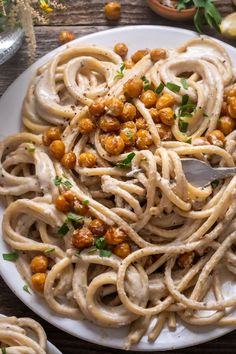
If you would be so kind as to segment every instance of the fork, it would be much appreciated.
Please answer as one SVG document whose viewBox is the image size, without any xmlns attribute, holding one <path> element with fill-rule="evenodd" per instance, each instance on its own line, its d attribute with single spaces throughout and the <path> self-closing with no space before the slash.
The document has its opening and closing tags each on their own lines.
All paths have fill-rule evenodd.
<svg viewBox="0 0 236 354">
<path fill-rule="evenodd" d="M 197 159 L 191 158 L 181 158 L 182 166 L 183 170 L 188 181 L 188 182 L 197 187 L 203 187 L 208 185 L 215 180 L 222 179 L 232 176 L 236 174 L 236 167 L 220 167 L 214 168 L 209 165 L 205 162 Z"/>
</svg>

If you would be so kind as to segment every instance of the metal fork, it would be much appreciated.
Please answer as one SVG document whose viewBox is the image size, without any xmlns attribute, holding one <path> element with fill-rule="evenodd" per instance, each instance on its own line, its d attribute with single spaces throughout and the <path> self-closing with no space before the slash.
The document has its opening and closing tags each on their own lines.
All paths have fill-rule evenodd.
<svg viewBox="0 0 236 354">
<path fill-rule="evenodd" d="M 222 167 L 214 168 L 209 165 L 203 161 L 192 158 L 185 158 L 181 159 L 183 170 L 185 174 L 187 180 L 193 185 L 197 187 L 203 187 L 209 185 L 212 181 L 220 179 L 223 179 L 232 176 L 236 174 L 236 167 Z"/>
</svg>

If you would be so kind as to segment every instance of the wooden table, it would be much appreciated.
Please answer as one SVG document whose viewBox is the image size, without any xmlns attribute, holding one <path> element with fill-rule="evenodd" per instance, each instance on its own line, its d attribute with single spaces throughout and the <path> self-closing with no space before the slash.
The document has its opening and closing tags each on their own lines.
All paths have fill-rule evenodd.
<svg viewBox="0 0 236 354">
<path fill-rule="evenodd" d="M 107 22 L 103 13 L 103 6 L 108 1 L 90 0 L 83 0 L 77 1 L 71 0 L 67 0 L 67 11 L 52 13 L 50 26 L 37 26 L 36 31 L 38 47 L 37 59 L 58 46 L 58 35 L 61 30 L 69 30 L 74 32 L 76 36 L 81 37 L 87 34 L 107 29 L 112 27 L 111 23 Z M 27 316 L 33 317 L 43 325 L 47 333 L 49 340 L 53 343 L 65 354 L 85 353 L 94 354 L 100 352 L 105 354 L 114 353 L 119 351 L 106 348 L 85 342 L 60 331 L 37 316 L 24 305 L 8 288 L 0 278 L 0 312 L 6 315 Z M 160 17 L 153 13 L 147 6 L 145 0 L 122 0 L 122 16 L 118 26 L 144 24 L 175 26 L 190 29 L 194 29 L 192 23 L 179 23 L 171 22 Z M 20 74 L 27 68 L 26 46 L 24 44 L 17 54 L 11 60 L 0 67 L 0 97 L 6 89 L 16 78 Z M 205 344 L 186 349 L 173 351 L 168 353 L 183 353 L 200 354 L 203 350 L 205 353 L 232 354 L 236 352 L 236 330 L 223 337 Z M 231 1 L 217 0 L 216 3 L 223 16 L 234 11 Z M 221 38 L 219 34 L 212 30 L 208 30 L 206 33 L 215 37 Z M 235 41 L 226 40 L 235 47 Z M 1 117 L 1 123 L 8 117 Z"/>
</svg>

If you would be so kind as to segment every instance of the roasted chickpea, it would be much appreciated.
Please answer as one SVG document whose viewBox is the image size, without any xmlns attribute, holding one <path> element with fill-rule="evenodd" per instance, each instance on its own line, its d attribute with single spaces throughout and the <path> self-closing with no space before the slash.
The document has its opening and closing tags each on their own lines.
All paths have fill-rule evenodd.
<svg viewBox="0 0 236 354">
<path fill-rule="evenodd" d="M 181 254 L 180 255 L 178 258 L 177 263 L 179 267 L 184 269 L 190 267 L 193 263 L 194 258 L 195 254 L 193 251 L 192 252 L 188 252 Z"/>
<path fill-rule="evenodd" d="M 206 145 L 210 145 L 210 144 L 206 137 L 199 137 L 192 140 L 192 145 L 197 146 Z"/>
<path fill-rule="evenodd" d="M 82 215 L 86 215 L 89 211 L 89 206 L 80 202 L 80 201 L 76 199 L 73 204 L 73 208 L 76 214 Z"/>
<path fill-rule="evenodd" d="M 124 88 L 124 94 L 126 94 L 130 97 L 132 98 L 136 98 L 139 97 L 142 92 L 143 88 L 143 81 L 139 78 L 135 77 L 130 79 L 124 84 L 123 90 Z"/>
<path fill-rule="evenodd" d="M 79 121 L 78 125 L 79 129 L 82 134 L 85 134 L 90 133 L 96 129 L 96 126 L 93 121 L 89 118 L 83 118 Z"/>
<path fill-rule="evenodd" d="M 145 91 L 141 94 L 140 99 L 144 104 L 146 108 L 150 108 L 155 106 L 157 99 L 157 95 L 154 91 L 150 90 L 146 90 L 148 91 Z"/>
<path fill-rule="evenodd" d="M 91 231 L 95 237 L 100 237 L 104 235 L 106 230 L 106 226 L 104 222 L 102 220 L 98 219 L 93 219 L 89 224 L 88 226 Z"/>
<path fill-rule="evenodd" d="M 129 244 L 125 242 L 122 243 L 117 245 L 113 248 L 113 253 L 119 257 L 123 259 L 127 257 L 131 252 L 131 248 Z"/>
<path fill-rule="evenodd" d="M 74 152 L 69 152 L 65 154 L 64 155 L 61 160 L 62 165 L 67 169 L 73 169 L 75 167 L 76 163 L 76 156 Z"/>
<path fill-rule="evenodd" d="M 149 146 L 152 145 L 153 142 L 152 137 L 148 130 L 142 129 L 140 129 L 137 131 L 136 146 L 139 150 L 148 149 Z"/>
<path fill-rule="evenodd" d="M 110 115 L 105 115 L 100 118 L 99 125 L 100 129 L 101 129 L 105 132 L 112 132 L 120 130 L 120 124 L 119 120 L 115 117 L 109 116 Z"/>
<path fill-rule="evenodd" d="M 165 141 L 173 139 L 172 138 L 172 133 L 170 127 L 164 124 L 159 123 L 161 124 L 156 124 L 157 129 L 161 140 Z"/>
<path fill-rule="evenodd" d="M 159 110 L 163 108 L 170 107 L 172 107 L 174 105 L 175 101 L 174 97 L 167 93 L 165 93 L 161 96 L 160 96 L 158 100 L 157 99 L 156 108 Z"/>
<path fill-rule="evenodd" d="M 172 108 L 168 107 L 164 108 L 163 108 L 159 110 L 159 115 L 161 122 L 169 126 L 172 126 L 174 123 L 174 112 Z"/>
<path fill-rule="evenodd" d="M 69 212 L 71 208 L 71 206 L 69 202 L 67 201 L 63 195 L 59 195 L 56 199 L 55 201 L 55 205 L 56 209 L 64 213 Z"/>
<path fill-rule="evenodd" d="M 130 146 L 134 145 L 136 138 L 136 126 L 134 122 L 133 121 L 129 121 L 127 122 L 122 124 L 121 127 L 120 136 L 123 140 L 125 144 L 125 145 Z"/>
<path fill-rule="evenodd" d="M 125 232 L 120 228 L 114 227 L 109 227 L 105 234 L 105 239 L 109 245 L 117 245 L 121 243 L 125 240 L 126 236 Z"/>
<path fill-rule="evenodd" d="M 228 106 L 226 102 L 224 102 L 222 103 L 221 112 L 221 116 L 224 116 L 229 115 L 228 110 Z"/>
<path fill-rule="evenodd" d="M 152 49 L 150 52 L 150 57 L 153 62 L 156 62 L 162 59 L 165 59 L 167 55 L 166 50 L 161 48 L 155 48 L 157 49 Z"/>
<path fill-rule="evenodd" d="M 139 50 L 134 53 L 131 57 L 131 58 L 134 63 L 136 63 L 142 59 L 143 57 L 149 53 L 149 50 L 147 49 L 142 49 L 144 50 Z"/>
<path fill-rule="evenodd" d="M 49 262 L 47 257 L 43 255 L 37 255 L 32 259 L 30 264 L 31 272 L 34 273 L 45 273 L 48 267 Z"/>
<path fill-rule="evenodd" d="M 69 190 L 64 192 L 63 191 L 62 195 L 68 203 L 70 203 L 71 206 L 73 206 L 73 203 L 76 198 L 75 194 L 71 191 Z"/>
<path fill-rule="evenodd" d="M 94 244 L 94 238 L 92 232 L 86 227 L 84 227 L 80 229 L 75 231 L 72 237 L 72 243 L 73 247 L 78 248 L 86 248 Z"/>
<path fill-rule="evenodd" d="M 109 154 L 114 155 L 118 155 L 122 153 L 125 147 L 125 144 L 122 138 L 119 136 L 117 136 L 111 135 L 107 137 L 105 143 L 105 149 Z"/>
<path fill-rule="evenodd" d="M 231 117 L 235 119 L 236 119 L 236 96 L 232 96 L 234 97 L 229 97 L 230 99 L 228 106 L 228 112 L 230 116 Z"/>
<path fill-rule="evenodd" d="M 234 86 L 234 87 L 230 89 L 227 93 L 227 97 L 236 97 L 236 86 Z"/>
<path fill-rule="evenodd" d="M 136 122 L 136 128 L 139 129 L 147 129 L 147 124 L 146 120 L 142 117 L 141 117 L 137 119 Z"/>
<path fill-rule="evenodd" d="M 47 273 L 38 272 L 40 273 L 36 273 L 31 276 L 31 281 L 34 289 L 37 291 L 42 293 L 44 291 L 44 287 L 47 275 L 45 274 Z"/>
<path fill-rule="evenodd" d="M 58 37 L 60 43 L 63 44 L 67 43 L 75 39 L 75 34 L 69 31 L 62 31 L 61 33 L 60 31 L 59 37 L 59 39 Z"/>
<path fill-rule="evenodd" d="M 120 18 L 121 6 L 118 2 L 109 2 L 104 8 L 105 15 L 108 20 L 112 20 L 114 21 L 119 19 Z"/>
<path fill-rule="evenodd" d="M 220 118 L 218 124 L 218 128 L 224 135 L 228 135 L 229 134 L 234 130 L 236 126 L 236 122 L 235 119 L 231 118 L 227 116 L 224 116 Z"/>
<path fill-rule="evenodd" d="M 50 151 L 55 158 L 59 160 L 62 158 L 65 153 L 65 147 L 64 143 L 60 140 L 55 140 L 50 144 L 49 149 Z"/>
<path fill-rule="evenodd" d="M 128 50 L 127 46 L 123 43 L 117 43 L 114 47 L 114 52 L 119 55 L 124 59 L 126 56 L 128 52 Z"/>
<path fill-rule="evenodd" d="M 126 102 L 124 105 L 124 107 L 120 118 L 123 122 L 130 121 L 134 120 L 134 119 L 136 116 L 137 111 L 135 106 L 133 104 Z"/>
<path fill-rule="evenodd" d="M 60 129 L 57 127 L 51 127 L 45 131 L 44 132 L 42 138 L 43 143 L 45 146 L 49 146 L 52 142 L 52 141 L 56 140 L 60 140 L 61 134 Z"/>
<path fill-rule="evenodd" d="M 89 111 L 92 116 L 99 117 L 104 114 L 105 110 L 105 101 L 104 99 L 100 99 L 92 103 L 89 107 Z"/>
<path fill-rule="evenodd" d="M 81 154 L 80 153 L 79 159 L 79 163 L 81 167 L 86 167 L 90 168 L 95 166 L 97 161 L 96 155 L 95 155 L 91 152 L 85 152 Z"/>
<path fill-rule="evenodd" d="M 116 117 L 120 116 L 122 112 L 124 107 L 124 103 L 119 99 L 114 97 L 111 97 L 106 100 L 106 105 L 108 109 L 107 113 L 111 115 Z"/>
<path fill-rule="evenodd" d="M 109 135 L 110 134 L 101 134 L 99 137 L 100 142 L 103 147 L 105 146 L 105 142 L 107 138 Z"/>
<path fill-rule="evenodd" d="M 207 138 L 210 143 L 217 146 L 222 147 L 224 146 L 224 142 L 225 138 L 223 133 L 219 130 L 215 130 L 213 131 L 207 135 Z"/>
<path fill-rule="evenodd" d="M 150 108 L 149 111 L 153 120 L 155 123 L 159 123 L 160 121 L 159 111 L 155 108 Z"/>
<path fill-rule="evenodd" d="M 126 69 L 130 69 L 134 66 L 134 62 L 131 60 L 125 60 L 124 63 L 125 63 L 125 67 Z"/>
</svg>

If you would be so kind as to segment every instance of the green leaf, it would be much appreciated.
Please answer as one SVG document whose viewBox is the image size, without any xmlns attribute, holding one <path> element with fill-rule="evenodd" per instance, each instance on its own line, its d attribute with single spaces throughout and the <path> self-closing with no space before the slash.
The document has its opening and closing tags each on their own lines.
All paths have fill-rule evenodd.
<svg viewBox="0 0 236 354">
<path fill-rule="evenodd" d="M 12 252 L 10 253 L 6 253 L 2 255 L 4 260 L 7 261 L 15 262 L 19 257 L 19 256 L 16 252 Z"/>
<path fill-rule="evenodd" d="M 48 254 L 55 251 L 55 248 L 49 248 L 45 250 L 44 249 L 44 254 Z"/>
<path fill-rule="evenodd" d="M 193 0 L 179 0 L 178 2 L 177 0 L 176 9 L 179 10 L 180 10 L 188 8 L 193 6 Z"/>
<path fill-rule="evenodd" d="M 202 25 L 202 16 L 199 8 L 198 8 L 194 16 L 194 23 L 195 27 L 199 33 L 202 33 L 201 27 Z"/>
<path fill-rule="evenodd" d="M 66 189 L 70 189 L 73 185 L 72 184 L 69 180 L 64 180 L 66 181 L 62 181 L 62 183 Z"/>
<path fill-rule="evenodd" d="M 206 3 L 206 0 L 193 0 L 194 6 L 199 7 L 205 7 Z"/>
<path fill-rule="evenodd" d="M 167 88 L 173 92 L 177 93 L 179 92 L 181 88 L 180 86 L 170 82 L 167 82 L 166 85 Z"/>
<path fill-rule="evenodd" d="M 165 86 L 163 83 L 160 83 L 159 85 L 155 90 L 156 93 L 159 94 L 162 92 Z"/>
<path fill-rule="evenodd" d="M 182 101 L 181 106 L 183 106 L 187 104 L 189 100 L 189 96 L 187 94 L 182 96 Z"/>
<path fill-rule="evenodd" d="M 101 258 L 102 257 L 110 257 L 112 253 L 110 250 L 100 250 L 99 254 Z"/>
<path fill-rule="evenodd" d="M 181 80 L 180 80 L 182 85 L 184 89 L 188 89 L 188 83 L 186 79 L 185 78 L 181 78 Z"/>
<path fill-rule="evenodd" d="M 62 182 L 62 178 L 61 178 L 58 176 L 57 175 L 54 179 L 54 184 L 55 186 L 59 186 Z"/>
<path fill-rule="evenodd" d="M 182 133 L 186 133 L 188 128 L 188 122 L 182 121 L 184 120 L 179 120 L 179 128 Z"/>
<path fill-rule="evenodd" d="M 83 200 L 82 203 L 84 205 L 88 205 L 89 204 L 89 200 Z"/>
<path fill-rule="evenodd" d="M 95 243 L 95 244 L 98 249 L 102 249 L 106 248 L 107 244 L 107 243 L 104 237 L 101 237 L 97 239 Z"/>
<path fill-rule="evenodd" d="M 78 215 L 74 213 L 71 212 L 67 214 L 67 218 L 66 221 L 73 221 L 77 223 L 80 223 L 84 221 L 84 217 Z"/>
<path fill-rule="evenodd" d="M 151 84 L 144 75 L 143 77 L 142 75 L 141 79 L 143 80 L 144 84 L 144 91 L 146 91 L 150 88 Z"/>
<path fill-rule="evenodd" d="M 123 72 L 125 68 L 125 64 L 124 61 L 121 65 L 120 70 L 119 70 L 116 72 L 115 79 L 121 78 L 125 75 L 124 74 Z"/>
<path fill-rule="evenodd" d="M 216 188 L 219 184 L 219 180 L 215 180 L 211 182 L 211 184 L 212 188 Z"/>
<path fill-rule="evenodd" d="M 91 246 L 91 247 L 87 249 L 87 251 L 89 254 L 93 253 L 97 251 L 97 247 L 95 246 Z"/>
<path fill-rule="evenodd" d="M 61 236 L 65 236 L 69 230 L 69 228 L 66 222 L 64 223 L 63 223 L 61 227 L 58 229 L 57 234 Z"/>
<path fill-rule="evenodd" d="M 135 153 L 133 152 L 129 154 L 128 155 L 124 160 L 123 160 L 118 163 L 117 164 L 116 166 L 120 168 L 130 168 L 131 166 L 131 162 L 133 159 L 135 155 Z"/>
<path fill-rule="evenodd" d="M 26 284 L 23 286 L 23 290 L 29 294 L 31 294 L 30 289 L 29 291 L 29 286 L 30 285 Z"/>
</svg>

